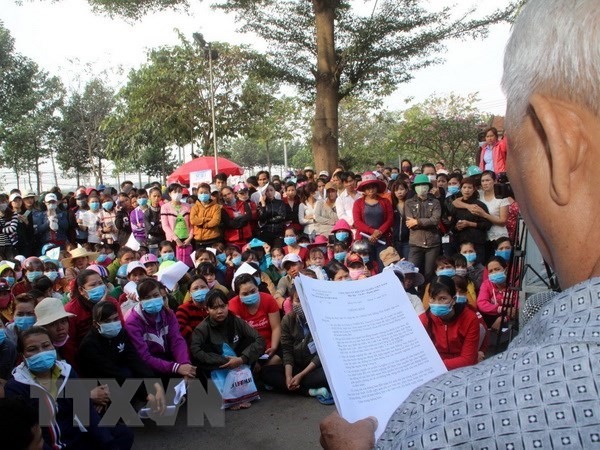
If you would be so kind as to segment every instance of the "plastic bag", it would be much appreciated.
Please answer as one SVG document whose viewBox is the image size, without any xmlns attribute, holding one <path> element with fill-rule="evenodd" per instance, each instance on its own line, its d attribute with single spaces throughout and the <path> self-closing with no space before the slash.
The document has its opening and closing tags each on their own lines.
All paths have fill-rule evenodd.
<svg viewBox="0 0 600 450">
<path fill-rule="evenodd" d="M 211 379 L 221 394 L 222 398 L 222 404 L 221 409 L 226 409 L 239 404 L 249 402 L 260 399 L 253 377 L 250 366 L 244 364 L 235 369 L 219 369 L 211 371 Z M 231 348 L 228 344 L 223 344 L 223 356 L 236 356 L 235 352 Z"/>
</svg>

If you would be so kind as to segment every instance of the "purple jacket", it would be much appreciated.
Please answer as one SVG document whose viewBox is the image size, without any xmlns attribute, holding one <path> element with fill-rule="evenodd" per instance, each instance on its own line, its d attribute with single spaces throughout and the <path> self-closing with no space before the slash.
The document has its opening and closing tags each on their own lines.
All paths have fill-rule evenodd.
<svg viewBox="0 0 600 450">
<path fill-rule="evenodd" d="M 165 374 L 176 373 L 180 365 L 191 363 L 187 345 L 180 333 L 178 322 L 174 313 L 170 310 L 164 309 L 155 316 L 144 313 L 139 302 L 132 309 L 125 322 L 125 328 L 133 345 L 137 350 L 142 360 L 153 370 L 158 374 Z"/>
<path fill-rule="evenodd" d="M 135 239 L 141 242 L 146 242 L 146 234 L 144 220 L 144 211 L 138 207 L 131 211 L 130 216 L 130 222 L 131 226 Z"/>
</svg>

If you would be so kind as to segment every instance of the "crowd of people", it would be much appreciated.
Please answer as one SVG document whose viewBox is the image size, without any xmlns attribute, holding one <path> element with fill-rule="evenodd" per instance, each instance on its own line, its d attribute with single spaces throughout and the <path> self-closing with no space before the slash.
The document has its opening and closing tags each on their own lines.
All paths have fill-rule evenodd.
<svg viewBox="0 0 600 450">
<path fill-rule="evenodd" d="M 293 281 L 300 274 L 331 282 L 360 280 L 390 269 L 396 274 L 448 369 L 477 364 L 485 355 L 489 328 L 498 329 L 514 309 L 504 298 L 507 291 L 506 269 L 512 250 L 508 225 L 517 203 L 494 196 L 495 171 L 472 166 L 464 176 L 459 170 L 449 173 L 441 162 L 415 167 L 406 159 L 401 169 L 378 163 L 374 170 L 357 175 L 340 167 L 330 176 L 325 170 L 316 175 L 311 167 L 279 178 L 265 171 L 229 186 L 227 175 L 218 173 L 211 185 L 203 183 L 190 188 L 174 182 L 165 188 L 156 182 L 139 189 L 126 180 L 118 191 L 108 186 L 84 187 L 65 194 L 57 187 L 39 195 L 15 189 L 0 198 L 0 314 L 0 377 L 5 397 L 27 398 L 35 408 L 49 405 L 54 427 L 43 427 L 44 444 L 76 448 L 99 443 L 116 448 L 130 448 L 133 436 L 123 424 L 111 428 L 95 426 L 111 401 L 109 389 L 101 384 L 90 392 L 93 433 L 83 433 L 67 418 L 73 407 L 60 397 L 60 388 L 69 377 L 113 378 L 122 383 L 129 377 L 198 378 L 206 385 L 215 371 L 249 366 L 261 388 L 312 396 L 325 405 L 334 402 Z M 138 392 L 135 403 L 138 409 L 148 401 L 159 415 L 165 409 L 165 393 L 158 383 L 152 392 Z M 173 286 L 162 283 L 162 275 L 184 265 Z M 40 389 L 49 401 L 39 402 L 30 389 Z M 249 401 L 231 405 L 231 409 L 249 409 Z"/>
</svg>

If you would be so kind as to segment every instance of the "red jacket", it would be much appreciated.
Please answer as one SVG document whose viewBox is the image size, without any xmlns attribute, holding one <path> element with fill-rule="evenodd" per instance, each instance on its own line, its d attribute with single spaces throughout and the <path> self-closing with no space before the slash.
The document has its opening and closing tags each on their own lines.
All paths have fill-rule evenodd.
<svg viewBox="0 0 600 450">
<path fill-rule="evenodd" d="M 367 225 L 364 221 L 365 198 L 361 197 L 356 200 L 353 205 L 353 213 L 354 227 L 357 231 L 356 238 L 359 240 L 363 238 L 360 234 L 361 231 L 369 235 L 374 233 L 375 229 Z M 378 229 L 382 233 L 381 240 L 388 240 L 394 218 L 393 215 L 393 208 L 391 202 L 385 198 L 379 197 L 378 202 L 382 207 L 384 214 L 384 219 L 382 224 Z"/>
<path fill-rule="evenodd" d="M 495 174 L 506 172 L 506 162 L 507 148 L 506 139 L 504 138 L 498 141 L 493 145 L 492 152 L 492 160 Z M 481 146 L 480 162 L 479 166 L 482 171 L 485 170 L 485 165 L 484 158 L 485 152 L 487 145 L 487 143 Z"/>
<path fill-rule="evenodd" d="M 253 213 L 250 204 L 237 200 L 234 206 L 224 204 L 222 209 L 223 213 L 223 221 L 224 239 L 226 243 L 240 246 L 250 241 L 253 235 L 252 228 Z"/>
<path fill-rule="evenodd" d="M 447 369 L 450 370 L 458 368 L 477 364 L 478 360 L 478 353 L 480 334 L 480 322 L 475 312 L 469 308 L 465 308 L 460 314 L 449 322 L 446 322 L 427 311 L 419 316 Z"/>
</svg>

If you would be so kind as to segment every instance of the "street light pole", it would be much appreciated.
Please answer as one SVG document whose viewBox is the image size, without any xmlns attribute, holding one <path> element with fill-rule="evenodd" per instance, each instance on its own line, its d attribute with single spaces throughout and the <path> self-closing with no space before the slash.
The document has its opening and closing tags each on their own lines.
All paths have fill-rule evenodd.
<svg viewBox="0 0 600 450">
<path fill-rule="evenodd" d="M 209 72 L 210 88 L 210 101 L 212 121 L 213 142 L 214 150 L 215 176 L 218 172 L 218 160 L 217 137 L 216 129 L 215 110 L 214 87 L 214 82 L 212 64 L 212 50 L 210 41 L 207 43 L 201 33 L 193 33 L 193 38 L 202 50 L 208 49 Z"/>
</svg>

